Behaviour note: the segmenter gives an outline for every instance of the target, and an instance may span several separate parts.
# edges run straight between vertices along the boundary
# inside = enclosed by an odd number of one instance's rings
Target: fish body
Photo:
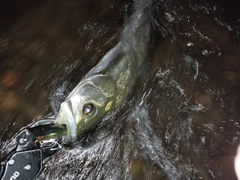
[[[68,141],[71,142],[75,141],[81,134],[91,129],[99,123],[101,122],[108,112],[113,110],[120,106],[124,102],[131,91],[142,67],[144,61],[147,57],[150,38],[151,27],[150,26],[150,17],[148,10],[151,4],[151,0],[135,0],[134,11],[123,31],[120,41],[117,45],[106,53],[96,66],[91,69],[73,90],[62,104],[58,115],[55,122],[57,124],[66,124],[68,131]]]

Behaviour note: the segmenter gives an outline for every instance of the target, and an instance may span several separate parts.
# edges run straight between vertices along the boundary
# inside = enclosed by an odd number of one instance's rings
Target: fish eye
[[[93,104],[91,103],[89,104],[84,105],[83,109],[83,113],[86,115],[90,115],[93,114],[94,110],[95,112],[95,108]]]

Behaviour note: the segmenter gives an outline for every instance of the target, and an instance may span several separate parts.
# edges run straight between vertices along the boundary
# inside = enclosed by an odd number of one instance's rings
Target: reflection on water
[[[83,136],[78,142],[61,150],[57,155],[45,161],[45,169],[38,179],[91,179],[227,179],[236,179],[233,170],[233,157],[240,142],[239,137],[240,98],[239,93],[240,82],[239,25],[239,5],[238,1],[230,2],[200,2],[188,1],[156,2],[152,14],[152,22],[155,30],[153,36],[156,40],[153,49],[153,56],[148,59],[149,65],[149,73],[145,82],[138,84],[128,101],[121,107],[104,119],[103,123],[92,132]],[[11,137],[23,126],[42,117],[56,115],[60,104],[72,89],[81,79],[86,72],[97,63],[102,56],[117,42],[123,26],[124,12],[129,2],[102,1],[86,0],[81,2],[55,1],[48,1],[25,6],[21,12],[17,11],[15,17],[7,19],[7,15],[2,16],[1,22],[8,22],[1,32],[0,41],[0,78],[1,82],[0,91],[0,111],[2,124],[0,134],[1,157],[13,148]]]

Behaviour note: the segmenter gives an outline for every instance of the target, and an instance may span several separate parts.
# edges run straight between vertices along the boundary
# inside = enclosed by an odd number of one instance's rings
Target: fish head
[[[101,122],[108,112],[112,109],[114,105],[115,85],[114,79],[108,76],[101,75],[97,75],[88,78],[80,82],[74,90],[70,94],[67,98],[62,104],[58,115],[55,122],[57,124],[66,124],[68,132],[67,136],[69,142],[75,141],[83,133],[88,131],[94,127]]]

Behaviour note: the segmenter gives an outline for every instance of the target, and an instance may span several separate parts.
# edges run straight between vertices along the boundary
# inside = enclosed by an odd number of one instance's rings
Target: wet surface
[[[85,135],[70,147],[66,147],[56,155],[45,162],[45,169],[38,179],[227,179],[236,179],[233,169],[233,157],[240,142],[239,138],[240,120],[240,40],[240,3],[236,1],[229,2],[213,1],[209,2],[205,1],[199,2],[191,1],[173,1],[165,3],[157,1],[152,9],[153,37],[155,41],[152,48],[152,55],[147,59],[149,72],[143,75],[147,77],[144,82],[139,81],[129,99],[123,106],[107,116],[102,124],[93,131]],[[101,2],[93,0],[77,1],[37,1],[33,4],[27,1],[1,3],[0,34],[0,114],[1,118],[0,137],[1,157],[13,148],[11,137],[22,127],[45,116],[54,117],[58,111],[60,104],[86,73],[100,60],[103,55],[117,43],[123,26],[126,7],[131,2],[106,0]]]

